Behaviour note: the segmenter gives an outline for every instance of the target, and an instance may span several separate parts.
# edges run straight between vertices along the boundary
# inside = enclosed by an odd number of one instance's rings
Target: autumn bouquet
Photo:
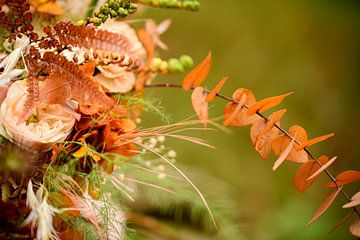
[[[199,9],[199,2],[192,0],[118,0],[96,1],[9,0],[1,1],[0,24],[1,28],[0,57],[0,135],[0,182],[1,186],[0,217],[0,239],[128,239],[143,236],[157,236],[163,239],[198,239],[193,236],[183,235],[176,229],[140,213],[142,208],[133,203],[140,201],[140,206],[149,204],[156,207],[159,216],[184,219],[196,225],[209,236],[220,239],[240,239],[241,235],[233,220],[231,202],[224,204],[225,194],[211,186],[217,198],[208,202],[189,176],[179,169],[176,163],[176,152],[166,146],[166,138],[175,138],[210,147],[204,140],[181,134],[186,130],[192,130],[252,125],[250,134],[252,143],[263,159],[267,159],[272,152],[277,156],[273,169],[277,169],[285,160],[301,164],[295,176],[294,184],[300,192],[305,191],[323,172],[332,180],[326,186],[334,189],[321,205],[309,223],[313,222],[328,208],[338,195],[342,194],[347,202],[343,207],[350,210],[342,223],[356,217],[350,227],[352,234],[359,237],[360,226],[359,213],[355,206],[360,204],[359,192],[351,197],[343,190],[343,185],[360,179],[360,171],[346,171],[334,177],[328,168],[336,159],[323,156],[316,158],[308,151],[309,146],[333,136],[333,133],[309,140],[306,131],[298,125],[292,126],[287,132],[279,123],[286,110],[279,110],[266,117],[262,112],[279,105],[290,93],[257,101],[249,89],[238,88],[230,98],[219,93],[227,78],[223,78],[211,91],[201,87],[209,72],[211,65],[211,53],[198,65],[190,71],[181,83],[152,83],[155,76],[182,73],[192,68],[193,60],[188,54],[166,60],[158,56],[157,48],[168,49],[159,37],[170,25],[170,21],[166,20],[158,25],[151,19],[126,19],[129,15],[143,11],[144,7],[168,8],[195,11]],[[181,122],[148,128],[141,128],[141,114],[145,111],[155,112],[163,117],[162,109],[151,99],[147,99],[144,93],[147,88],[177,88],[192,92],[191,100],[199,120],[190,119]],[[208,106],[216,97],[227,101],[222,125],[208,118]]]

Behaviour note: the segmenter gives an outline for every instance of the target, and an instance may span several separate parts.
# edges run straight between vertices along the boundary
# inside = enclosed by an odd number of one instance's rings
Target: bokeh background
[[[213,87],[222,76],[229,76],[227,83],[221,92],[230,96],[237,87],[251,88],[259,99],[292,91],[296,92],[281,105],[289,110],[282,121],[282,125],[287,128],[294,124],[301,124],[308,132],[311,138],[331,132],[336,132],[335,137],[311,148],[317,157],[325,153],[331,157],[337,154],[338,160],[331,169],[335,172],[351,169],[359,169],[360,137],[359,110],[360,98],[360,1],[318,0],[289,1],[283,0],[274,1],[258,0],[247,1],[235,0],[207,1],[203,0],[201,11],[195,13],[182,11],[164,10],[146,10],[144,17],[154,17],[158,22],[171,17],[173,25],[161,39],[169,43],[170,51],[160,52],[163,58],[177,57],[185,53],[191,55],[198,64],[211,48],[213,55],[213,67],[206,84],[209,88]],[[347,212],[340,209],[343,203],[341,196],[329,211],[314,224],[304,229],[304,225],[311,217],[328,191],[320,186],[328,180],[324,176],[304,194],[299,194],[291,184],[297,165],[288,162],[274,173],[272,169],[274,156],[264,163],[250,144],[249,128],[244,128],[231,128],[232,134],[220,132],[202,132],[196,135],[206,139],[218,149],[207,149],[193,144],[175,141],[171,144],[178,151],[178,161],[194,169],[205,169],[207,173],[226,182],[236,203],[239,213],[237,220],[242,232],[251,239],[351,239],[345,225],[329,236],[325,235]],[[194,114],[189,94],[176,89],[158,89],[149,91],[151,95],[160,99],[167,112],[171,114],[171,121],[176,122]],[[225,102],[219,98],[212,106],[211,117],[221,116]],[[182,82],[182,76],[156,78],[157,82]],[[148,121],[154,126],[158,120],[152,116],[148,116]],[[360,185],[346,188],[351,193],[359,189]]]

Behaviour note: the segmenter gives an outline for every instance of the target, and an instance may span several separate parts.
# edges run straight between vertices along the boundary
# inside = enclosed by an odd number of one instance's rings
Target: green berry
[[[113,16],[114,18],[118,16],[118,14],[115,10],[111,10],[110,14],[112,18]]]
[[[78,20],[75,24],[75,25],[80,26],[85,25],[85,21],[83,20]]]
[[[93,17],[92,20],[93,24],[96,26],[97,26],[101,25],[102,21],[103,20],[97,17]]]
[[[169,59],[168,63],[169,67],[168,66],[169,71],[173,73],[182,72],[184,71],[184,68],[178,59],[174,58],[170,58],[172,59]]]
[[[192,10],[192,2],[190,1],[184,1],[183,4],[183,8],[187,10]]]
[[[194,62],[192,58],[190,56],[186,55],[182,55],[179,59],[181,64],[184,68],[191,68],[193,66]]]

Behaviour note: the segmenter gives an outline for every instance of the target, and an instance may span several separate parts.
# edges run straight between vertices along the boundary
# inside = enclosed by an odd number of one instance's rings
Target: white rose
[[[26,79],[12,84],[5,99],[1,105],[0,112],[0,134],[4,136],[24,150],[36,153],[48,151],[52,148],[54,144],[64,141],[71,131],[75,123],[75,117],[72,115],[66,112],[62,106],[58,105],[39,104],[33,111],[33,116],[36,120],[28,124],[24,121],[19,123],[18,122],[22,114],[27,95]]]

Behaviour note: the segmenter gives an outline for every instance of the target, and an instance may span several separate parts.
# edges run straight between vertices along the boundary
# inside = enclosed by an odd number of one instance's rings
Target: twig
[[[145,88],[182,88],[182,85],[178,84],[166,83],[162,83],[158,84],[153,84],[145,85]],[[287,131],[281,127],[277,123],[273,126],[275,127],[279,130],[285,135],[292,140],[298,145],[302,144],[296,139]],[[337,184],[336,179],[330,171],[331,170],[325,169],[324,171],[326,174],[330,179],[336,186],[337,188],[341,187]],[[219,93],[217,93],[216,96],[222,99],[233,103],[238,104],[239,102],[231,98],[226,96]],[[305,147],[304,150],[311,159],[313,160],[321,167],[324,165],[316,159],[309,150]],[[341,188],[341,193],[347,201],[347,202],[351,202],[351,199],[346,192],[342,189]],[[261,113],[257,112],[255,113],[266,121],[270,120],[269,119]],[[360,213],[357,209],[356,207],[353,207],[354,212],[356,213],[359,218],[360,218]],[[246,105],[242,106],[247,109],[250,107]],[[207,94],[211,91],[205,90]],[[193,90],[196,88],[192,87],[190,88]]]

